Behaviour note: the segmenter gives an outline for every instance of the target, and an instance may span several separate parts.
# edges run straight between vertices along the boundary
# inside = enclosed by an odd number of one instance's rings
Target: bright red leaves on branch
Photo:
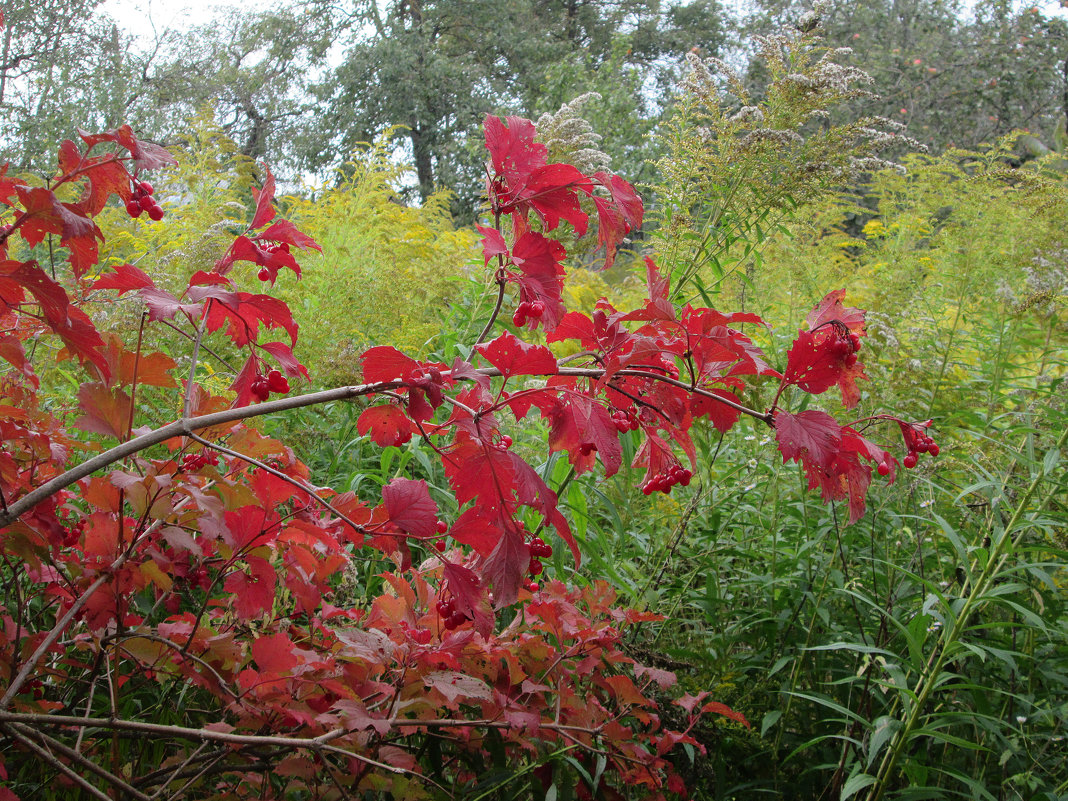
[[[358,418],[357,430],[381,447],[429,447],[442,462],[443,482],[394,477],[378,491],[336,494],[320,488],[287,447],[235,421],[199,428],[172,427],[117,469],[96,471],[32,504],[22,499],[64,471],[85,446],[38,397],[29,341],[51,335],[91,373],[79,388],[75,426],[112,442],[139,434],[141,387],[176,388],[173,359],[99,333],[79,305],[86,298],[143,304],[149,325],[166,319],[187,332],[197,363],[229,348],[223,369],[237,370],[227,397],[216,397],[195,380],[174,394],[170,414],[192,417],[283,396],[306,371],[293,352],[299,332],[288,307],[271,295],[238,291],[230,274],[248,268],[266,285],[299,269],[299,250],[319,247],[275,209],[275,180],[268,170],[249,222],[210,271],[196,271],[174,295],[138,268],[122,263],[89,282],[101,235],[93,219],[111,197],[153,215],[153,189],[138,173],[169,163],[165,150],[135,139],[129,127],[62,145],[59,177],[45,188],[28,186],[0,171],[0,195],[9,216],[0,232],[0,358],[11,364],[0,387],[0,552],[23,567],[22,587],[41,613],[17,623],[0,608],[0,662],[27,666],[5,677],[8,707],[33,715],[59,708],[27,691],[34,670],[49,670],[49,686],[96,687],[89,668],[105,653],[117,693],[158,680],[192,688],[214,715],[204,732],[238,732],[252,744],[227,743],[209,792],[229,796],[262,779],[247,766],[259,758],[258,736],[330,737],[331,754],[291,748],[278,764],[296,794],[317,795],[324,761],[348,753],[330,775],[352,795],[405,792],[406,785],[368,759],[419,773],[419,752],[405,747],[438,721],[448,725],[449,782],[476,781],[461,765],[483,748],[480,726],[490,720],[508,749],[595,742],[608,759],[602,780],[655,794],[685,789],[663,757],[677,743],[698,744],[688,732],[705,713],[747,724],[743,715],[700,694],[677,701],[685,716],[679,730],[663,729],[653,696],[673,686],[673,674],[636,665],[620,648],[628,627],[656,617],[618,608],[605,584],[574,590],[544,576],[560,540],[579,561],[577,544],[553,488],[525,457],[532,446],[506,429],[536,410],[548,427],[548,449],[565,455],[575,473],[621,471],[626,436],[647,495],[687,485],[699,469],[690,429],[706,421],[726,434],[744,413],[773,427],[783,459],[797,461],[826,500],[847,502],[851,521],[861,516],[873,469],[893,481],[897,460],[860,433],[878,421],[900,425],[910,468],[922,453],[938,455],[927,426],[880,416],[841,425],[824,411],[791,412],[791,393],[819,394],[837,385],[847,406],[857,404],[864,315],[831,292],[809,316],[779,375],[757,344],[766,326],[760,317],[672,304],[668,277],[646,260],[647,297],[638,309],[622,312],[603,299],[589,315],[565,309],[566,248],[550,235],[564,221],[579,235],[594,224],[607,267],[625,236],[642,224],[642,204],[631,186],[617,176],[550,163],[530,121],[486,119],[491,226],[480,227],[484,254],[502,293],[516,286],[515,328],[545,328],[548,343],[567,343],[577,355],[561,363],[549,348],[487,325],[484,337],[449,365],[415,359],[385,344],[362,355],[363,385],[346,389],[347,396],[377,396]],[[380,576],[389,589],[372,599],[339,593],[338,575],[368,552],[377,549],[399,567]],[[34,261],[5,260],[14,235],[30,246],[57,236],[71,266],[50,276]],[[744,405],[750,383],[778,380],[773,407],[762,412]],[[84,759],[109,752],[107,725],[85,729]],[[59,202],[54,190],[64,182],[82,187],[78,202]],[[518,602],[509,625],[499,630],[494,612]],[[180,738],[170,744],[177,764],[190,755]]]

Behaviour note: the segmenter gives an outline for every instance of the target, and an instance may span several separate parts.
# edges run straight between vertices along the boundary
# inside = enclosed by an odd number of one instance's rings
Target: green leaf
[[[854,795],[859,791],[873,784],[877,781],[876,777],[870,775],[865,773],[861,773],[850,777],[843,787],[840,797],[840,801],[844,801]]]

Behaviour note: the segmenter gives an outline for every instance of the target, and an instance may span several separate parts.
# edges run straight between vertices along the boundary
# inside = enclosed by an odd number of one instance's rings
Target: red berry
[[[140,198],[139,203],[141,207],[144,211],[148,211],[157,204],[152,197],[146,195]]]
[[[544,313],[545,309],[544,303],[540,301],[535,301],[530,304],[529,311],[530,316],[537,318],[541,318]]]
[[[460,612],[454,612],[446,619],[446,628],[450,629],[454,629],[465,623],[467,620],[467,616]]]
[[[533,576],[538,576],[543,572],[544,568],[541,562],[536,560],[532,560],[529,566],[529,573]]]
[[[513,315],[512,319],[513,323],[517,328],[525,326],[526,320],[526,315],[522,309],[517,309]]]
[[[139,189],[146,195],[151,195],[154,193],[154,189],[152,185],[146,181],[143,181],[138,184]]]
[[[290,392],[290,386],[286,377],[278,370],[272,369],[267,376],[267,385],[269,390],[275,393],[284,394]]]
[[[877,471],[880,476],[887,476],[890,472],[890,465],[884,461],[879,463],[877,467]]]
[[[903,464],[905,468],[910,469],[914,468],[918,462],[918,458],[915,452],[909,452],[903,460]]]
[[[436,523],[436,529],[437,533],[442,534],[446,533],[448,530],[448,525],[445,521],[439,520]]]
[[[929,446],[928,451],[932,457],[936,457],[940,454],[940,448],[937,444],[933,443]]]
[[[262,267],[258,272],[257,276],[261,281],[266,282],[271,280],[271,272],[266,267]]]
[[[148,209],[148,216],[154,221],[161,221],[165,215],[164,209],[158,205],[154,205]]]
[[[435,541],[434,546],[437,551],[444,553],[447,548],[447,543],[443,540]]]
[[[125,207],[127,212],[130,217],[135,218],[139,217],[143,210],[142,209],[140,204],[135,200],[132,199],[126,202]]]
[[[526,588],[529,592],[533,593],[538,591],[539,587],[538,583],[534,581],[530,581],[526,586]]]

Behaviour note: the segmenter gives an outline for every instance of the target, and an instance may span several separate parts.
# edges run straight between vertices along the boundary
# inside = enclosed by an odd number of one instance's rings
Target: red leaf
[[[398,446],[408,442],[416,429],[401,408],[391,404],[370,407],[362,412],[357,422],[357,430],[362,435],[370,435],[372,440],[381,447]]]
[[[489,638],[493,628],[493,618],[484,592],[478,577],[472,570],[461,565],[443,561],[443,577],[454,602],[455,609],[473,621],[476,630],[485,638]]]
[[[289,674],[300,661],[294,652],[294,645],[287,634],[280,632],[272,635],[259,635],[252,640],[251,649],[252,656],[260,670],[265,673],[279,675]]]
[[[279,220],[263,231],[259,233],[256,239],[262,241],[270,241],[287,244],[302,249],[313,249],[321,252],[321,248],[313,238],[303,233],[291,222],[287,220]]]
[[[577,190],[589,195],[592,190],[591,180],[572,165],[556,163],[536,168],[526,181],[524,186],[513,194],[513,204],[519,207],[529,204],[542,220],[545,231],[555,230],[561,218],[568,221],[574,229],[577,236],[583,236],[587,228],[588,215],[580,208]]]
[[[795,385],[812,394],[820,394],[836,384],[840,387],[844,406],[851,409],[860,400],[860,391],[855,382],[861,378],[866,378],[862,367],[851,348],[850,339],[838,326],[828,324],[816,331],[800,331],[788,354],[787,368],[784,374],[784,383]]]
[[[518,117],[510,116],[504,119],[488,114],[484,121],[485,144],[490,153],[494,172],[505,177],[510,186],[522,185],[534,169],[545,164],[547,151],[545,145],[533,141],[536,133],[534,125],[530,120]]]
[[[488,265],[492,258],[499,255],[508,255],[508,249],[502,234],[498,230],[479,225],[476,226],[479,232],[483,234],[482,243],[485,265]]]
[[[418,362],[395,348],[388,346],[378,346],[369,349],[362,354],[361,359],[364,382],[370,383],[389,382],[397,380],[404,380],[418,372],[422,372]]]
[[[780,451],[783,455],[785,461],[792,460],[826,469],[830,467],[838,451],[842,436],[841,426],[827,413],[816,410],[806,410],[795,415],[782,411],[777,411],[774,416],[774,425]]]
[[[558,371],[556,359],[548,348],[523,342],[506,330],[505,332],[491,342],[477,345],[476,349],[507,378],[516,375],[552,375]]]
[[[310,378],[307,368],[296,359],[290,346],[282,342],[268,342],[259,344],[260,348],[269,353],[276,359],[283,370],[290,377],[302,376],[306,379]]]
[[[277,215],[273,205],[275,189],[275,179],[268,166],[263,164],[267,176],[261,189],[252,188],[252,193],[257,205],[253,219],[250,225],[251,230],[257,229],[269,222]]]
[[[93,289],[118,289],[120,298],[125,292],[155,287],[154,283],[148,275],[138,268],[129,264],[121,264],[114,267],[114,273],[108,273],[103,275],[93,283]]]
[[[238,292],[213,295],[216,301],[211,304],[206,320],[207,331],[215,331],[228,323],[227,333],[236,346],[242,347],[256,340],[260,323],[267,328],[282,328],[291,336],[291,345],[296,343],[298,329],[288,306],[282,301],[267,295]]]
[[[203,307],[201,302],[184,303],[165,290],[150,287],[139,290],[138,294],[144,302],[149,311],[149,320],[154,321],[172,319],[180,312],[192,318],[199,317]]]
[[[246,621],[264,614],[272,608],[275,595],[276,577],[274,569],[268,561],[260,557],[248,556],[244,558],[248,565],[249,573],[239,571],[229,574],[224,583],[224,590],[233,596],[233,608],[239,618]]]
[[[565,451],[578,475],[593,469],[595,455],[601,459],[607,477],[616,474],[622,463],[622,453],[617,429],[608,411],[598,401],[583,395],[569,395],[558,400],[553,406],[548,416],[551,424],[548,442],[551,451]]]
[[[499,521],[490,517],[488,511],[476,503],[467,509],[458,517],[449,530],[449,536],[457,542],[461,544],[470,546],[476,553],[483,557],[488,557],[496,547],[500,536]]]
[[[546,331],[552,331],[565,313],[561,298],[565,272],[559,263],[565,255],[564,247],[556,240],[551,240],[536,232],[526,232],[517,240],[512,250],[512,262],[522,275],[514,279],[520,286],[523,299],[530,302],[541,301],[544,307],[544,312],[540,320]]]
[[[740,723],[750,729],[750,724],[743,714],[718,701],[712,701],[703,705],[701,709],[701,713],[713,713],[718,714]]]
[[[48,233],[61,235],[60,243],[69,250],[69,260],[76,277],[80,277],[98,261],[97,239],[103,240],[103,234],[80,205],[60,202],[52,191],[38,187],[34,188],[17,186],[16,191],[26,210],[25,220],[20,229],[23,238],[31,246],[39,244]]]
[[[530,561],[530,553],[523,536],[511,519],[501,519],[498,526],[498,539],[493,549],[482,565],[483,574],[493,588],[494,596],[494,605],[499,608],[513,604],[516,600],[520,585],[528,569]]]
[[[124,125],[112,131],[92,134],[79,130],[79,134],[83,140],[90,148],[99,143],[105,141],[115,142],[129,151],[134,160],[136,170],[151,170],[177,163],[173,156],[163,147],[154,143],[138,140],[134,135],[132,129],[129,125]]]
[[[863,332],[865,320],[865,311],[850,307],[844,307],[841,301],[846,292],[844,288],[827,294],[807,316],[806,321],[810,330],[814,330],[832,321],[839,321],[852,331]]]
[[[419,538],[430,538],[436,534],[436,529],[438,510],[428,491],[426,482],[422,480],[414,480],[398,477],[390,481],[382,490],[382,498],[392,523],[411,536]]]
[[[131,419],[131,397],[121,389],[111,390],[103,383],[85,383],[80,388],[78,394],[79,408],[84,414],[75,421],[74,425],[83,430],[107,436],[113,436],[121,440],[125,438]]]
[[[740,411],[732,407],[703,395],[693,394],[690,398],[690,409],[694,418],[707,417],[718,431],[726,434],[740,418]],[[717,388],[712,388],[707,391],[716,395],[736,402],[740,400],[734,393],[728,390]]]

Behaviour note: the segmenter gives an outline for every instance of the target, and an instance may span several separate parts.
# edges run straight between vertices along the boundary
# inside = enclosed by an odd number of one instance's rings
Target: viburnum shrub
[[[887,415],[842,425],[822,410],[790,411],[793,395],[839,388],[847,408],[858,402],[864,315],[833,292],[816,306],[778,372],[741,327],[765,325],[756,315],[671,304],[668,282],[647,259],[648,297],[640,308],[622,313],[603,300],[591,316],[567,310],[562,301],[566,248],[551,236],[564,221],[581,237],[594,217],[606,267],[626,234],[642,225],[643,203],[623,178],[547,161],[529,120],[486,118],[488,221],[478,229],[497,290],[496,308],[477,341],[450,363],[418,361],[387,345],[362,354],[363,384],[294,395],[290,382],[308,377],[293,351],[298,332],[287,305],[269,295],[238,290],[233,275],[251,271],[266,285],[300,269],[295,253],[319,246],[276,212],[269,170],[250,221],[210,271],[195,271],[176,297],[129,263],[95,274],[102,233],[93,220],[111,198],[160,218],[145,172],[168,166],[170,155],[124,128],[62,145],[57,178],[39,187],[2,173],[0,356],[9,365],[0,377],[0,554],[4,587],[0,620],[0,729],[6,739],[3,769],[15,790],[36,797],[48,776],[97,798],[341,798],[366,791],[441,798],[495,770],[530,776],[545,791],[563,781],[580,796],[686,792],[665,755],[681,742],[700,748],[690,729],[709,712],[746,724],[742,715],[700,693],[670,700],[674,674],[637,664],[621,647],[629,629],[656,616],[616,608],[612,591],[600,582],[581,588],[539,579],[555,535],[578,564],[580,554],[555,493],[513,446],[509,431],[533,414],[548,421],[548,450],[565,453],[576,473],[623,468],[621,437],[632,437],[647,494],[688,483],[696,466],[690,428],[707,423],[726,433],[746,413],[774,428],[783,458],[798,461],[827,501],[848,500],[851,521],[861,516],[873,467],[892,481],[898,459],[860,433]],[[382,447],[418,440],[440,460],[451,499],[443,512],[424,481],[397,476],[373,498],[319,488],[289,448],[245,423],[259,415],[359,396],[369,401],[357,428]],[[98,329],[85,309],[100,301],[137,304],[147,325],[163,322],[188,334],[182,376],[172,355],[144,349],[143,330],[128,338]],[[84,376],[71,413],[41,399],[40,374],[51,357],[77,362]],[[339,592],[345,569],[377,552],[395,561],[377,598]],[[243,354],[227,397],[214,396],[196,381],[198,360],[229,348]],[[177,419],[159,428],[138,427],[138,391],[172,392]],[[909,455],[938,452],[924,425],[899,421]],[[779,382],[771,408],[752,410],[742,399],[751,381]],[[43,267],[32,255],[56,237],[67,261]],[[535,339],[579,348],[564,360]],[[505,305],[514,306],[514,330],[497,331]]]

